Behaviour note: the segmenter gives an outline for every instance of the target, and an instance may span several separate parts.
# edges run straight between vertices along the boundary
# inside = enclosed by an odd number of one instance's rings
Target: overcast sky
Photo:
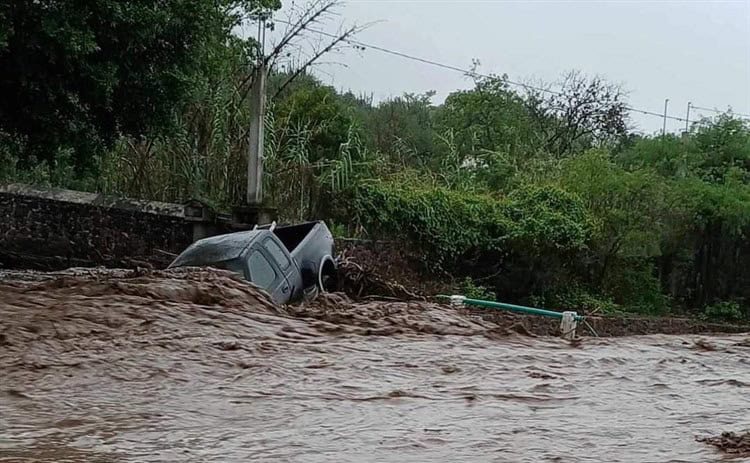
[[[363,24],[380,21],[358,35],[360,41],[468,69],[474,57],[481,61],[480,72],[506,74],[513,80],[541,79],[554,82],[567,70],[576,69],[620,83],[630,92],[630,106],[663,113],[664,98],[669,98],[669,115],[684,117],[688,100],[697,106],[724,109],[731,106],[735,112],[750,114],[750,0],[715,1],[516,1],[348,0],[340,10],[341,17],[323,26],[334,33],[339,24]],[[459,73],[416,62],[369,49],[362,52],[352,50],[327,58],[345,65],[321,65],[316,72],[325,82],[340,88],[373,95],[376,101],[407,92],[437,91],[434,102],[439,103],[453,90],[470,87],[470,82]],[[633,114],[632,120],[639,130],[649,133],[662,129],[662,118]],[[680,130],[684,122],[669,121],[668,130]],[[693,110],[692,118],[702,112]]]

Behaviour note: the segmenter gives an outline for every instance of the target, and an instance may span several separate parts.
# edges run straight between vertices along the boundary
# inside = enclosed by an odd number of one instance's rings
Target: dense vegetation
[[[472,290],[493,292],[502,299],[562,308],[653,313],[682,309],[708,317],[736,321],[750,316],[750,125],[728,114],[692,125],[688,134],[651,137],[629,133],[624,98],[618,87],[574,72],[564,77],[557,93],[514,90],[503,76],[476,78],[473,89],[454,92],[441,104],[433,104],[431,92],[407,95],[378,103],[325,86],[305,72],[287,86],[288,73],[274,72],[270,77],[266,143],[266,194],[287,221],[318,217],[328,219],[339,233],[373,237],[399,237],[424,253],[426,265],[434,271],[465,278]],[[222,209],[243,202],[247,119],[247,77],[255,51],[252,40],[239,40],[230,32],[242,17],[260,7],[278,7],[274,1],[170,1],[5,2],[0,2],[0,63],[6,72],[0,82],[0,91],[7,96],[0,107],[0,181],[23,181],[167,201],[200,198]]]

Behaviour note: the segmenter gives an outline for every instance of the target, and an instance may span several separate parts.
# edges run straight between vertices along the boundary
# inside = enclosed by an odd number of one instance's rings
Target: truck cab
[[[333,238],[323,222],[313,222],[304,224],[276,228],[274,224],[250,230],[205,238],[194,243],[176,258],[168,268],[208,266],[231,271],[265,290],[276,303],[283,304],[299,300],[307,291],[329,291],[335,289],[335,263],[333,257]]]

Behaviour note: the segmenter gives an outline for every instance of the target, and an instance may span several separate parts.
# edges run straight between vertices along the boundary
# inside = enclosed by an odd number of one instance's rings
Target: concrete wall
[[[49,189],[13,184],[0,187],[0,268],[28,268],[44,270],[62,269],[72,266],[91,266],[102,265],[122,267],[149,266],[158,268],[166,266],[172,259],[171,254],[179,253],[201,234],[205,235],[221,231],[198,207],[156,202],[128,200],[101,195],[67,190]]]

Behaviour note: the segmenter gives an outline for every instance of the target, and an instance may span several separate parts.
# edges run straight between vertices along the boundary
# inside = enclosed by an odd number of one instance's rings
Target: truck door
[[[282,248],[283,245],[274,237],[269,237],[264,240],[262,245],[264,249],[276,264],[285,276],[290,287],[289,298],[294,299],[300,294],[303,287],[299,269],[285,248]]]
[[[289,301],[291,292],[289,284],[287,279],[274,260],[269,257],[261,246],[253,246],[247,256],[248,267],[250,274],[250,281],[267,291],[276,303],[284,304]]]

